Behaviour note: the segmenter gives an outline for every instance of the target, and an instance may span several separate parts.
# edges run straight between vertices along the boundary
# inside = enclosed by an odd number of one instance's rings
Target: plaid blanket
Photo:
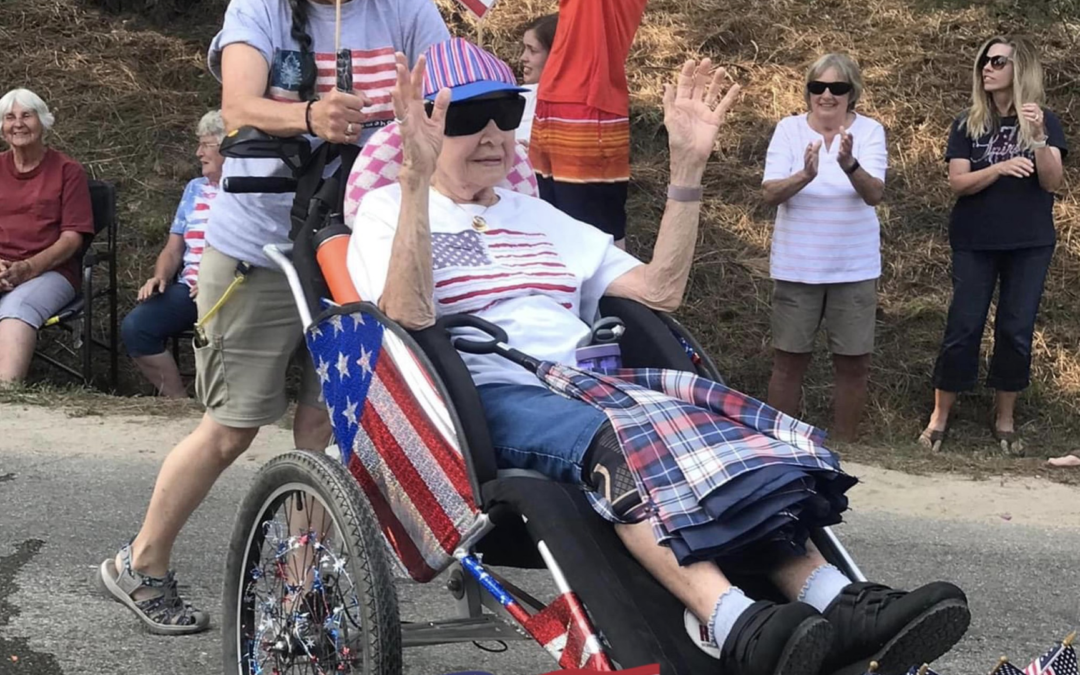
[[[743,518],[748,529],[765,527],[767,531],[782,530],[787,523],[812,516],[810,526],[839,522],[839,513],[847,507],[843,493],[857,481],[841,471],[837,457],[824,446],[824,432],[723,385],[687,372],[651,369],[625,369],[602,374],[560,364],[542,363],[537,375],[552,391],[587,403],[604,412],[615,429],[649,513],[658,541],[665,541],[726,518]],[[827,505],[808,513],[797,505],[818,492],[825,492]],[[606,500],[594,493],[589,494],[594,507],[606,519],[619,523]],[[740,532],[731,532],[735,546]],[[762,511],[761,504],[774,505]]]

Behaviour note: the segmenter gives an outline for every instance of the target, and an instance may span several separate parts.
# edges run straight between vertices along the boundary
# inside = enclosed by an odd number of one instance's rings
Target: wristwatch
[[[1032,149],[1041,149],[1047,147],[1048,143],[1048,139],[1044,138],[1043,140],[1039,141],[1032,141],[1031,145]]]
[[[845,169],[841,167],[845,174],[851,175],[859,169],[860,165],[857,159],[853,159],[853,164],[850,169]]]

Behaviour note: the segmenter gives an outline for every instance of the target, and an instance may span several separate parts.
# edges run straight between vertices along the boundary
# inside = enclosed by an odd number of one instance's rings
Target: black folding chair
[[[42,329],[57,327],[67,332],[73,339],[72,346],[59,342],[63,350],[80,359],[80,368],[73,367],[39,350],[35,356],[89,385],[93,382],[92,356],[94,346],[106,350],[110,357],[108,388],[115,389],[118,376],[118,330],[116,249],[118,226],[116,188],[110,183],[91,179],[89,183],[95,232],[92,237],[85,237],[83,246],[78,254],[82,260],[82,289],[78,296],[54,316],[46,321]],[[94,336],[95,300],[107,298],[108,312],[107,337],[104,341]],[[103,287],[94,285],[94,271],[99,264],[107,265],[108,283]],[[104,233],[105,239],[103,248],[100,239]]]

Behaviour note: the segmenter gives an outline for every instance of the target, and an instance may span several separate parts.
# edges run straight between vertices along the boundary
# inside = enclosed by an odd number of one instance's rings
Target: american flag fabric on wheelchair
[[[402,340],[373,316],[362,311],[327,315],[309,329],[305,338],[316,368],[343,463],[358,482],[372,507],[399,573],[419,582],[430,581],[453,562],[453,553],[479,517],[449,411],[435,386]]]
[[[783,550],[803,551],[810,529],[840,522],[840,514],[848,506],[844,493],[857,481],[840,470],[837,457],[824,447],[825,433],[728,387],[687,372],[652,369],[625,369],[603,374],[558,364],[542,363],[537,374],[550,389],[569,398],[580,400],[604,412],[615,430],[648,512],[658,540],[670,546],[682,565],[706,559],[754,567],[756,556],[768,557]],[[619,523],[607,501],[593,492],[588,495],[596,510],[607,519]]]

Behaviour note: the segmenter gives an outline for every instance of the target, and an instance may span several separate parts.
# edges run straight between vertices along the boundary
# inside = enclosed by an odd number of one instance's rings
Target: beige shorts
[[[299,398],[300,403],[321,409],[319,382],[304,342],[301,322],[286,277],[276,270],[255,267],[205,326],[208,343],[195,348],[197,370],[196,392],[212,418],[219,423],[233,428],[253,428],[275,423],[287,410],[286,375],[291,359],[298,359],[302,372]],[[204,316],[223,294],[235,277],[238,261],[207,246],[199,267],[197,305],[199,316]]]
[[[812,284],[775,280],[772,304],[772,337],[774,349],[792,353],[812,353],[816,334],[823,321],[827,332],[831,353],[846,356],[872,354],[874,346],[877,299],[877,279],[850,283]]]

